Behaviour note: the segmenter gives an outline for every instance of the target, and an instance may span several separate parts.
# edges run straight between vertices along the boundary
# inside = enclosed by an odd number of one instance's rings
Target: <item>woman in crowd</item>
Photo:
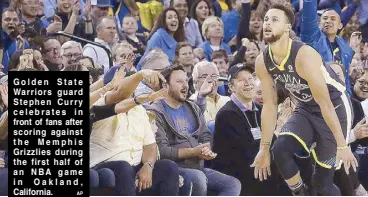
[[[209,1],[207,0],[196,0],[193,4],[191,8],[190,14],[190,18],[192,18],[198,21],[199,27],[200,32],[201,30],[204,22],[210,15],[214,15],[211,12],[211,5]],[[202,39],[205,40],[204,34],[203,36],[202,34]]]
[[[244,37],[242,41],[242,45],[239,49],[234,58],[233,62],[231,62],[230,67],[239,63],[244,63],[247,65],[254,67],[256,58],[260,53],[261,52],[259,47],[256,41],[249,41],[249,39],[245,38]]]
[[[259,48],[263,49],[265,46],[263,39],[263,30],[262,32],[263,24],[263,19],[262,14],[256,11],[251,11],[251,15],[249,23],[249,34],[247,37],[248,39],[253,40],[258,44],[259,44]]]
[[[188,41],[192,47],[198,47],[203,41],[199,26],[198,21],[188,16],[188,5],[186,0],[172,0],[171,2],[171,6],[175,8],[178,11],[180,19],[184,22],[184,26],[187,43]]]
[[[221,40],[223,40],[224,32],[224,26],[220,18],[213,16],[209,16],[204,22],[202,28],[202,33],[204,37],[205,35],[206,41],[200,45],[200,48],[202,48],[204,52],[206,60],[211,62],[211,59],[213,51],[216,51],[220,49],[224,49],[227,53],[229,55],[231,55],[231,51],[229,46],[225,43]]]
[[[161,48],[168,56],[170,62],[173,62],[175,56],[175,52],[178,42],[181,42],[185,40],[185,35],[183,26],[183,22],[179,19],[179,15],[177,11],[173,8],[166,8],[161,14],[158,19],[155,26],[151,32],[148,39],[147,48],[144,55],[146,55],[151,49],[156,48]],[[140,61],[137,66],[137,70],[141,69]]]
[[[255,41],[250,41],[248,45],[247,43],[246,53],[245,51],[245,57],[244,59],[246,64],[250,66],[254,67],[255,63],[255,61],[257,57],[260,53],[260,49],[258,45]]]

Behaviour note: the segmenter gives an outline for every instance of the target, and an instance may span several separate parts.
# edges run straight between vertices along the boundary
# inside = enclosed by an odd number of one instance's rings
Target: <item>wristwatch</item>
[[[148,161],[148,162],[143,163],[146,164],[153,169],[154,169],[154,166],[152,162]]]

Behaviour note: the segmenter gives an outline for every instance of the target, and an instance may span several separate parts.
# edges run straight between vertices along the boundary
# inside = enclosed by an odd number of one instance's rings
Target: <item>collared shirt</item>
[[[189,19],[190,18],[186,17],[184,23],[185,33],[187,41],[189,42],[192,47],[196,47],[196,48],[201,44],[203,43],[202,36],[200,32],[198,22],[194,19],[193,18]]]
[[[108,71],[110,67],[109,62],[109,57],[105,50],[100,47],[94,45],[88,44],[83,48],[83,55],[86,56],[87,56],[93,59],[93,61],[104,67],[104,75]],[[101,44],[110,50],[110,52],[112,51],[111,48],[111,46],[106,42],[98,38],[95,38],[95,42]]]
[[[208,96],[206,98],[206,108],[204,112],[204,116],[207,123],[216,119],[216,116],[219,110],[229,101],[230,101],[230,97],[226,96],[223,96],[218,94],[217,96],[218,98],[216,102],[213,98],[212,98]],[[198,92],[197,92],[191,96],[190,99],[191,100],[196,100],[198,95]]]
[[[90,140],[90,168],[104,161],[126,161],[133,166],[139,165],[141,162],[144,146],[156,143],[154,134],[152,130],[146,110],[141,106],[137,106],[125,113],[121,113],[115,116],[98,121],[93,124]],[[98,101],[95,103],[102,103]]]
[[[250,111],[258,111],[258,109],[254,103],[255,102],[252,102],[253,108],[252,110],[251,110],[245,106],[245,105],[241,103],[239,99],[237,98],[235,94],[233,94],[231,95],[231,99],[235,104],[236,105],[237,105],[241,111],[245,112]]]

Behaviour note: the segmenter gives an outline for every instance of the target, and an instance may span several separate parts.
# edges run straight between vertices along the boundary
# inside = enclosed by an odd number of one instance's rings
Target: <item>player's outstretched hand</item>
[[[255,179],[258,179],[258,177],[260,181],[267,180],[267,176],[271,176],[270,159],[270,154],[269,150],[260,150],[257,155],[254,161],[254,163],[249,167],[255,167],[254,171],[254,175]]]
[[[337,150],[336,162],[340,163],[338,162],[342,161],[343,162],[345,170],[346,173],[349,174],[349,171],[350,167],[353,167],[353,171],[354,169],[355,173],[358,166],[358,163],[355,157],[351,151],[350,148],[345,148],[347,149]]]

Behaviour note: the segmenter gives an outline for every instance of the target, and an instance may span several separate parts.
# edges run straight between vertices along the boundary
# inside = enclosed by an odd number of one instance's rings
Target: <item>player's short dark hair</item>
[[[270,9],[275,9],[282,10],[285,14],[287,16],[288,20],[291,25],[292,26],[293,26],[295,21],[295,17],[294,13],[290,7],[285,4],[275,4],[271,5]]]

